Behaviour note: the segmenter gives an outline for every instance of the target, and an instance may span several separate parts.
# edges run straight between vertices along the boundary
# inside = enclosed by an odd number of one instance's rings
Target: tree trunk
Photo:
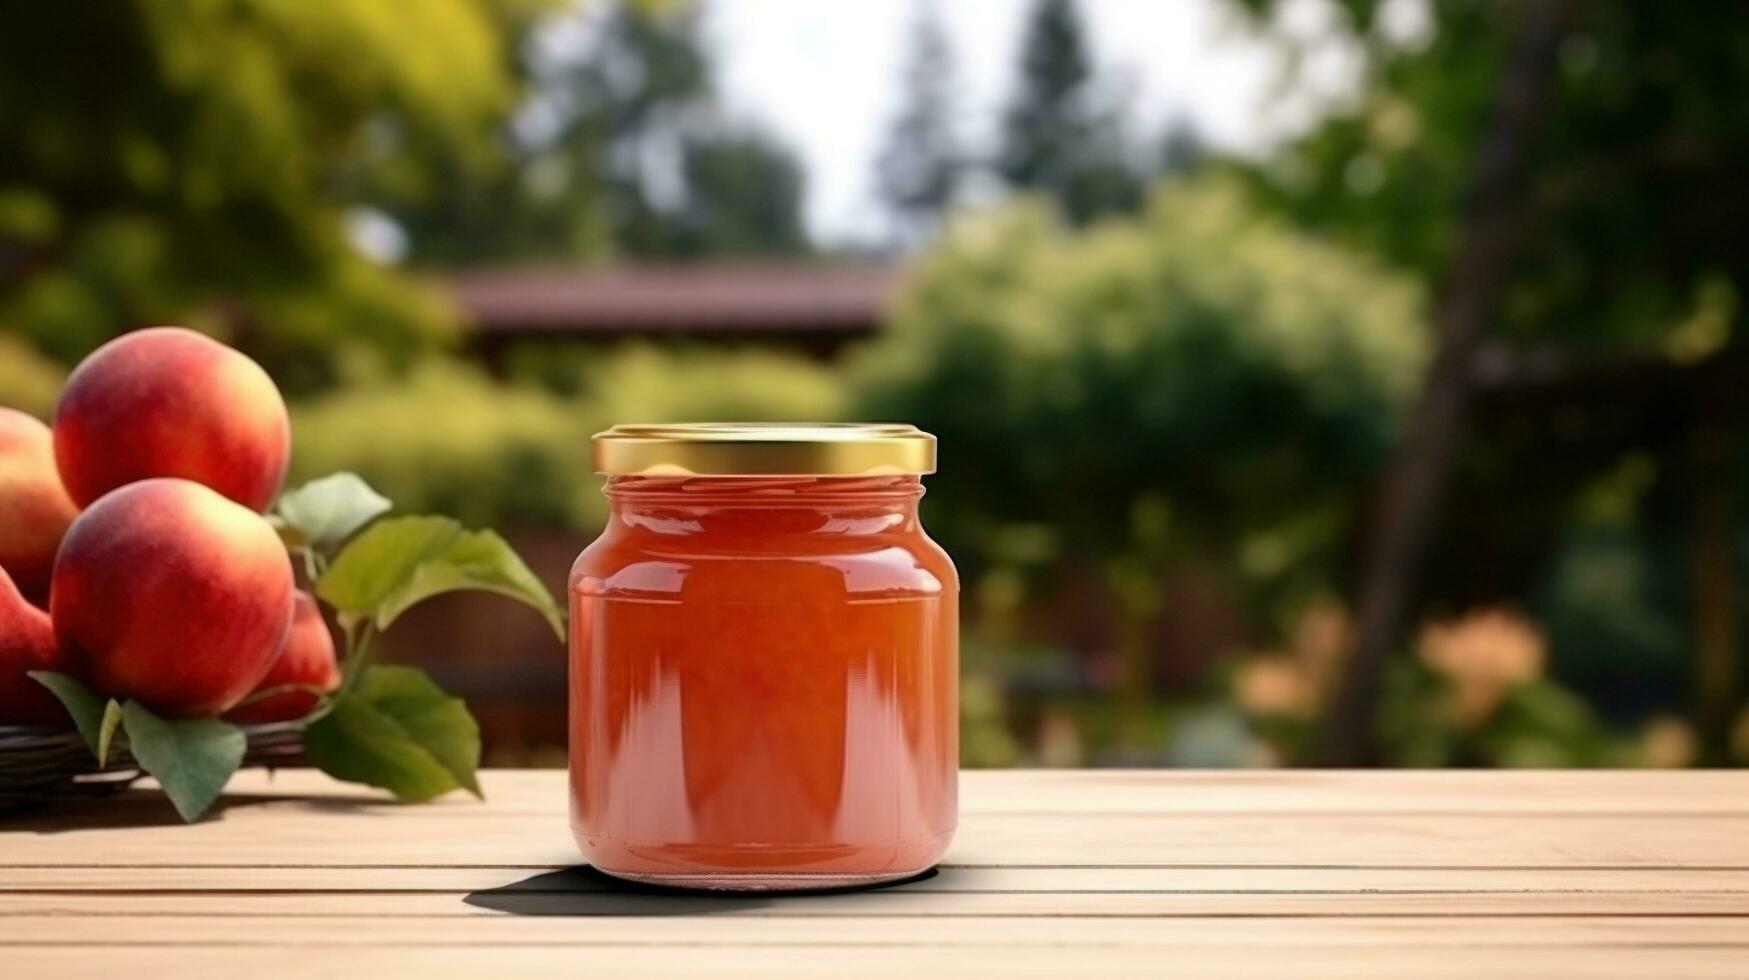
[[[1521,5],[1516,35],[1499,80],[1489,130],[1484,136],[1463,206],[1461,233],[1436,312],[1436,353],[1405,439],[1384,476],[1379,508],[1358,584],[1356,645],[1323,732],[1320,760],[1325,765],[1353,766],[1378,762],[1375,726],[1385,664],[1398,639],[1415,576],[1462,431],[1469,400],[1472,363],[1493,312],[1526,221],[1522,199],[1528,153],[1549,100],[1558,47],[1574,20],[1579,0],[1533,0]]]

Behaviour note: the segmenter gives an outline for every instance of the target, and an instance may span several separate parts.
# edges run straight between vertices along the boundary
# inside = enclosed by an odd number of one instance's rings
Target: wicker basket
[[[106,766],[100,767],[78,732],[44,728],[0,726],[0,814],[64,801],[108,795],[120,791],[144,775],[124,744],[116,745]],[[248,742],[243,766],[273,767],[294,764],[302,758],[302,722],[290,722],[242,727]]]

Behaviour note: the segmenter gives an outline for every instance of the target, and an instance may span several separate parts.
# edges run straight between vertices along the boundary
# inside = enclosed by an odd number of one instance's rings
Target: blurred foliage
[[[970,162],[956,130],[960,106],[956,102],[958,87],[952,51],[937,9],[926,4],[917,6],[901,80],[901,102],[876,163],[876,184],[883,202],[896,219],[901,243],[917,243],[932,233],[939,218],[953,202]]]
[[[589,464],[589,435],[617,421],[841,419],[844,400],[835,376],[822,367],[802,359],[761,353],[677,352],[635,347],[592,360],[571,397],[536,386],[495,381],[473,366],[433,360],[398,378],[370,378],[294,405],[294,482],[335,471],[354,471],[407,510],[447,514],[473,526],[545,526],[587,532],[599,527],[606,511]]]
[[[1477,425],[1460,458],[1419,602],[1424,610],[1503,600],[1523,605],[1548,627],[1555,674],[1619,726],[1673,706],[1717,708],[1742,692],[1718,689],[1721,678],[1749,668],[1741,614],[1746,592],[1729,580],[1749,555],[1749,536],[1726,523],[1701,528],[1697,501],[1712,493],[1728,514],[1749,508],[1749,457],[1734,438],[1725,463],[1700,460],[1703,429],[1738,432],[1745,418],[1734,392],[1749,348],[1740,325],[1749,281],[1749,201],[1740,176],[1749,170],[1749,47],[1742,42],[1741,7],[1724,0],[1662,6],[1619,0],[1573,3],[1572,30],[1559,42],[1548,100],[1525,159],[1520,226],[1510,243],[1509,274],[1491,316],[1498,364],[1514,351],[1579,371],[1589,365],[1624,365],[1614,386],[1500,409]],[[1448,288],[1478,154],[1489,135],[1503,68],[1532,3],[1431,3],[1426,32],[1392,31],[1385,0],[1341,0],[1338,36],[1296,40],[1278,31],[1284,45],[1347,43],[1365,63],[1360,94],[1251,174],[1264,200],[1307,228],[1376,255],[1437,291]],[[1697,627],[1703,594],[1734,627],[1705,641]],[[1725,534],[1738,537],[1725,558],[1700,566],[1696,541]],[[1281,0],[1240,0],[1273,30]],[[1725,734],[1715,722],[1707,732],[1709,761],[1725,759]],[[1711,364],[1708,383],[1657,380]]]
[[[297,478],[354,469],[410,509],[449,513],[472,525],[543,525],[588,533],[604,515],[587,459],[589,434],[615,421],[884,418],[910,420],[940,435],[947,467],[930,481],[927,522],[959,560],[968,586],[964,748],[968,764],[1127,762],[1252,766],[1300,759],[1340,666],[1347,617],[1337,601],[1372,482],[1428,358],[1423,301],[1445,287],[1474,166],[1522,4],[1431,3],[1426,35],[1392,33],[1383,0],[1337,0],[1349,44],[1365,63],[1360,93],[1276,155],[1143,194],[1153,163],[1131,152],[1119,103],[1107,97],[1072,0],[1035,0],[995,158],[980,164],[1036,200],[960,221],[917,267],[892,329],[840,369],[769,353],[633,347],[607,352],[511,346],[493,374],[434,356],[456,324],[447,298],[417,275],[365,258],[361,227],[401,236],[414,263],[803,253],[802,172],[793,153],[723,109],[694,3],[623,0],[574,8],[554,0],[206,0],[41,4],[0,2],[0,402],[47,416],[66,366],[119,330],[178,321],[236,343],[265,363],[293,396]],[[1693,729],[1663,713],[1689,705],[1694,638],[1693,419],[1688,406],[1595,397],[1481,414],[1463,457],[1417,609],[1435,617],[1393,666],[1383,736],[1390,759],[1405,765],[1675,764],[1749,757],[1749,710],[1698,756]],[[1597,0],[1561,48],[1552,105],[1530,156],[1526,225],[1496,322],[1518,353],[1565,347],[1568,364],[1626,351],[1670,367],[1741,354],[1748,267],[1749,57],[1727,0],[1661,6]],[[924,17],[882,175],[885,198],[917,228],[932,228],[967,163],[953,139],[948,47]],[[1198,588],[1237,625],[1210,642],[1224,645],[1171,680],[1173,599]],[[1181,123],[1160,138],[1161,168],[1194,170],[1207,153]],[[1749,448],[1722,463],[1743,512]],[[1268,23],[1286,0],[1235,0]],[[1063,622],[1078,613],[1104,628],[1079,636]]]
[[[660,422],[742,420],[751,421],[839,420],[845,418],[845,397],[840,379],[831,368],[798,357],[761,352],[671,351],[634,347],[602,359],[590,368],[584,397],[599,413],[604,425],[632,419]]]
[[[1738,718],[1733,728],[1732,735],[1732,760],[1740,765],[1749,766],[1749,708],[1745,708]]]
[[[1134,762],[1203,768],[1275,767],[1304,760],[1349,650],[1352,625],[1345,607],[1328,597],[1309,602],[1292,621],[1280,644],[1227,658],[1207,673],[1207,687],[1196,696],[1155,705],[1149,723],[1161,749],[1141,755],[1123,749],[1107,698],[1057,689],[1029,708],[1017,712],[1013,678],[1006,699],[985,694],[982,664],[1031,659],[1026,649],[992,651],[973,641],[966,652],[972,710],[965,715],[968,765],[1077,765]],[[1696,732],[1690,724],[1670,714],[1653,714],[1636,726],[1607,726],[1575,692],[1547,674],[1548,646],[1544,634],[1523,615],[1497,608],[1484,608],[1424,625],[1408,655],[1391,664],[1381,733],[1387,765],[1410,767],[1501,767],[1688,766],[1700,759]],[[1739,722],[1740,749],[1749,749],[1749,715]]]
[[[588,424],[564,402],[537,390],[512,388],[495,383],[473,368],[433,361],[402,377],[351,386],[293,405],[294,483],[332,472],[351,471],[411,512],[444,513],[474,527],[529,523],[578,527],[587,511],[581,498],[591,482],[587,457]]]
[[[1522,615],[1490,607],[1424,626],[1413,648],[1414,656],[1400,658],[1390,666],[1381,735],[1387,764],[1408,767],[1503,767],[1686,766],[1696,761],[1697,745],[1694,730],[1676,718],[1657,715],[1632,735],[1620,735],[1604,724],[1577,694],[1546,674],[1547,646],[1543,633]],[[1313,604],[1283,649],[1248,654],[1228,666],[1214,702],[1188,712],[1172,734],[1171,759],[1175,764],[1209,766],[1277,765],[1304,758],[1346,649],[1347,616],[1338,605]]]
[[[1100,103],[1086,31],[1075,0],[1035,0],[1022,42],[1019,81],[1003,120],[1001,142],[995,170],[1013,189],[1047,193],[1073,222],[1081,225],[1107,213],[1133,211],[1143,202],[1145,181],[1126,158],[1122,120],[1115,107]]]
[[[1553,673],[1581,692],[1614,721],[1628,722],[1686,701],[1691,640],[1685,616],[1689,596],[1681,568],[1685,550],[1681,542],[1658,541],[1649,528],[1612,532],[1579,528],[1571,529],[1551,558],[1546,583],[1532,609],[1549,630]]]
[[[1523,768],[1590,767],[1625,763],[1609,732],[1582,699],[1562,685],[1545,678],[1518,684],[1503,693],[1498,707],[1483,720],[1453,717],[1445,710],[1452,693],[1452,682],[1413,660],[1394,661],[1387,683],[1384,718],[1386,759],[1393,765],[1421,768],[1478,766]]]
[[[66,373],[60,366],[39,355],[21,338],[0,334],[0,406],[18,409],[47,420],[51,415]]]
[[[1009,699],[1001,674],[975,638],[968,637],[962,648],[960,703],[961,742],[960,755],[962,765],[977,768],[998,768],[1014,766],[1023,758],[1020,740],[1014,732],[1009,714]]]
[[[1018,574],[1037,591],[1077,567],[1091,569],[1111,603],[1109,649],[1090,651],[1114,662],[1121,706],[1116,742],[1137,750],[1161,743],[1152,707],[1159,651],[1155,635],[1173,574],[1197,575],[1264,632],[1309,596],[1330,590],[1359,501],[1353,491],[1382,460],[1425,356],[1418,292],[1374,265],[1296,233],[1251,205],[1231,181],[1210,179],[1166,185],[1142,216],[1069,232],[1038,207],[1020,206],[965,222],[920,266],[889,332],[862,356],[854,374],[857,416],[909,420],[936,434],[953,464],[931,480],[925,516],[975,588],[989,575]]]
[[[1612,0],[1581,4],[1578,28],[1560,47],[1555,88],[1528,164],[1529,232],[1519,243],[1497,330],[1516,337],[1571,340],[1593,348],[1608,341],[1648,343],[1681,357],[1727,343],[1739,298],[1749,295],[1749,196],[1742,192],[1741,175],[1749,169],[1749,105],[1739,95],[1749,84],[1749,52],[1736,29],[1742,8],[1728,0],[1703,0],[1671,7]],[[1427,3],[1433,22],[1426,37],[1407,43],[1391,41],[1381,27],[1382,0],[1343,0],[1352,34],[1369,57],[1364,95],[1262,170],[1261,184],[1294,217],[1438,284],[1449,264],[1473,161],[1487,128],[1499,72],[1523,5]],[[1694,328],[1694,317],[1722,302],[1727,312]],[[1243,0],[1253,10],[1273,9],[1276,0]]]
[[[50,357],[69,363],[114,333],[143,323],[192,320],[253,350],[291,382],[322,380],[336,349],[364,344],[396,358],[445,334],[445,308],[410,279],[366,263],[347,238],[346,222],[362,184],[421,155],[440,155],[466,164],[514,103],[517,86],[504,50],[545,5],[535,0],[412,0],[387,6],[334,0],[216,0],[176,3],[123,0],[95,5],[15,2],[0,9],[0,226],[0,329],[19,332]]]
[[[1254,767],[1292,763],[1305,758],[1319,718],[1332,693],[1350,647],[1353,628],[1346,608],[1326,595],[1309,601],[1294,618],[1280,645],[1232,659],[1211,672],[1212,695],[1206,705],[1188,712],[1172,731],[1169,761],[1175,765]]]
[[[557,33],[579,39],[563,50],[532,43],[524,64],[534,95],[491,144],[490,165],[468,171],[438,159],[426,172],[442,176],[444,193],[433,195],[425,182],[413,179],[381,184],[382,200],[410,235],[413,259],[431,264],[557,257],[592,259],[614,256],[679,259],[742,254],[800,254],[809,248],[801,217],[804,174],[795,155],[763,132],[728,119],[717,97],[711,61],[699,38],[700,9],[695,3],[603,0],[571,13]]]
[[[1428,628],[1391,670],[1384,738],[1391,760],[1412,765],[1677,765],[1744,757],[1749,718],[1737,723],[1731,749],[1666,713],[1731,696],[1715,688],[1730,666],[1700,667],[1697,602],[1712,595],[1713,645],[1743,664],[1741,567],[1749,552],[1737,515],[1749,507],[1749,454],[1740,445],[1741,310],[1749,283],[1749,201],[1739,177],[1749,170],[1749,49],[1732,29],[1741,13],[1723,0],[1667,8],[1612,0],[1575,4],[1578,28],[1560,44],[1553,89],[1525,165],[1524,226],[1512,242],[1509,278],[1495,307],[1490,366],[1539,365],[1523,391],[1491,390],[1458,462],[1416,613],[1525,608],[1541,626],[1499,611],[1467,614]],[[1110,417],[1085,418],[1086,454],[1056,452],[1020,390],[1039,406],[1077,403],[1076,388],[1041,373],[1008,389],[973,367],[1031,343],[985,330],[956,373],[910,369],[913,377],[934,377],[933,405],[908,414],[944,428],[944,445],[998,446],[1007,453],[960,505],[954,472],[935,479],[932,499],[963,554],[1038,555],[1053,569],[1100,539],[1096,521],[1054,512],[1028,496],[1032,457],[1067,475],[1052,488],[1133,539],[1105,567],[1127,617],[1154,615],[1164,568],[1227,544],[1228,564],[1203,560],[1234,595],[1251,598],[1281,547],[1251,544],[1264,529],[1305,521],[1324,542],[1289,597],[1340,583],[1348,517],[1322,509],[1317,485],[1278,476],[1249,482],[1280,491],[1276,511],[1220,480],[1248,437],[1205,408],[1218,452],[1122,425],[1127,444],[1103,441]],[[1490,133],[1502,69],[1529,3],[1426,3],[1427,30],[1403,29],[1403,5],[1377,0],[1337,0],[1339,30],[1312,38],[1285,15],[1286,0],[1241,0],[1282,43],[1292,65],[1307,68],[1334,47],[1360,56],[1360,90],[1282,151],[1244,169],[1256,206],[1396,270],[1434,297],[1447,288],[1480,150]],[[1203,700],[1168,710],[1168,762],[1241,765],[1301,758],[1324,698],[1327,673],[1277,649],[1217,666]],[[1032,84],[1086,78],[1067,5],[1041,2],[1028,47]],[[969,323],[1010,294],[1024,297],[1040,324],[1065,320],[1032,284],[1064,273],[1043,263],[1003,279],[995,262],[984,265],[987,292],[954,308]],[[1245,417],[1266,445],[1295,445],[1353,498],[1372,470],[1272,424],[1267,411]],[[1142,504],[1098,493],[1098,478],[1138,454],[1201,465],[1194,479],[1117,467],[1113,485],[1173,488]],[[1248,360],[1217,344],[1207,351],[1138,356],[1218,380]],[[1244,617],[1259,643],[1272,643],[1295,604],[1247,600]],[[1711,375],[1712,393],[1684,389],[1678,371],[1707,363],[1737,367]],[[1725,559],[1700,568],[1697,538],[1733,534]],[[1595,364],[1614,385],[1564,390],[1554,384]],[[1087,760],[1103,759],[1097,724],[1076,721]],[[1028,249],[1013,228],[991,235],[990,253]],[[1732,447],[1702,462],[1704,422]],[[1077,692],[1033,694],[1010,682],[1019,699],[1074,704]],[[1722,518],[1699,525],[1697,500],[1723,498]],[[1031,705],[1006,722],[1020,732],[1052,709]],[[939,420],[974,419],[954,442]],[[1235,256],[1234,248],[1210,247],[1211,263]],[[1025,740],[1045,751],[1042,724]],[[1157,389],[1196,390],[1174,377]]]
[[[1432,767],[1485,765],[1515,767],[1593,766],[1613,761],[1611,736],[1581,699],[1545,676],[1546,644],[1540,632],[1522,617],[1498,611],[1482,611],[1448,623],[1430,624],[1420,635],[1416,660],[1398,660],[1388,681],[1384,724],[1388,757],[1401,766]]]
[[[1373,265],[1296,233],[1254,208],[1235,185],[1213,180],[1167,186],[1142,217],[1069,233],[1036,208],[1019,207],[965,222],[919,268],[891,329],[862,359],[855,374],[858,416],[907,419],[937,434],[955,464],[930,481],[930,523],[976,575],[990,566],[1128,557],[1138,562],[1203,560],[1232,572],[1234,584],[1281,586],[1308,572],[1321,587],[1355,504],[1353,487],[1378,465],[1421,367],[1425,335],[1417,291]]]

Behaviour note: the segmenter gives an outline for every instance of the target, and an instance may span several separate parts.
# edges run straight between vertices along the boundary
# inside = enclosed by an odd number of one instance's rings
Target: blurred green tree
[[[1365,55],[1367,81],[1360,99],[1340,110],[1258,175],[1268,196],[1305,225],[1366,249],[1423,280],[1436,295],[1439,356],[1411,436],[1387,474],[1383,496],[1390,500],[1362,580],[1359,668],[1333,716],[1348,720],[1331,745],[1333,761],[1360,761],[1382,678],[1382,652],[1399,644],[1402,622],[1428,597],[1405,586],[1422,563],[1442,486],[1477,470],[1457,453],[1479,383],[1524,388],[1564,414],[1566,432],[1588,430],[1604,438],[1564,439],[1563,452],[1588,458],[1563,486],[1544,480],[1546,492],[1570,496],[1635,454],[1660,461],[1663,484],[1689,495],[1675,511],[1679,533],[1694,543],[1689,561],[1666,572],[1691,579],[1691,594],[1676,601],[1691,608],[1697,699],[1714,758],[1722,757],[1743,651],[1736,607],[1744,484],[1728,478],[1743,466],[1725,434],[1744,419],[1739,397],[1749,353],[1736,326],[1749,280],[1749,200],[1739,177],[1749,166],[1749,107],[1737,95],[1749,82],[1749,55],[1732,29],[1741,11],[1726,0],[1707,0],[1668,9],[1619,0],[1428,4],[1428,30],[1394,37],[1386,5],[1378,0],[1344,0],[1347,38]],[[1520,488],[1517,474],[1550,458],[1551,442],[1524,443],[1524,457],[1489,467],[1507,482],[1465,485],[1464,499]],[[1607,421],[1622,403],[1656,409],[1634,427]],[[1245,7],[1267,14],[1274,0],[1244,0]],[[1585,403],[1537,393],[1588,392]],[[1668,608],[1642,612],[1644,621],[1669,619]],[[1599,376],[1618,379],[1608,392],[1590,382]]]
[[[388,6],[335,0],[219,0],[197,3],[42,4],[9,0],[0,7],[0,226],[0,328],[20,333],[45,355],[70,362],[123,328],[170,319],[205,327],[256,352],[295,388],[331,377],[349,349],[397,357],[445,335],[446,306],[415,281],[367,260],[349,237],[348,227],[372,174],[424,155],[471,161],[516,99],[515,77],[504,51],[546,5],[540,0],[413,0]]]
[[[537,385],[500,382],[473,366],[433,359],[397,378],[344,386],[294,405],[294,481],[343,470],[357,472],[407,510],[447,513],[471,525],[561,528],[583,533],[597,530],[606,512],[589,459],[589,434],[623,420],[684,421],[703,419],[794,420],[843,418],[845,400],[840,380],[829,368],[800,358],[759,352],[679,351],[633,347],[591,359],[569,395],[560,395]]]
[[[758,129],[728,120],[716,98],[712,67],[699,38],[699,8],[694,3],[618,0],[593,5],[560,31],[564,44],[531,44],[525,66],[535,91],[514,122],[500,133],[491,167],[457,176],[453,193],[398,195],[399,187],[385,187],[389,210],[410,233],[413,259],[430,265],[542,257],[594,259],[613,255],[673,259],[728,255],[795,255],[809,249],[801,215],[804,173],[792,152]]]
[[[1213,155],[1202,133],[1191,119],[1180,117],[1169,122],[1157,140],[1156,157],[1159,171],[1164,174],[1192,174],[1211,161]]]
[[[1513,257],[1495,314],[1497,335],[1513,340],[1578,342],[1594,350],[1611,343],[1638,349],[1704,354],[1728,340],[1731,314],[1749,287],[1749,264],[1741,261],[1749,235],[1749,199],[1739,179],[1749,161],[1749,107],[1737,94],[1749,78],[1749,58],[1731,30],[1719,30],[1742,13],[1730,0],[1703,0],[1668,11],[1625,0],[1586,3],[1555,34],[1546,101],[1524,153],[1524,203],[1530,213],[1512,244]],[[1501,79],[1528,4],[1448,3],[1427,5],[1432,21],[1424,36],[1395,40],[1383,29],[1378,0],[1345,0],[1350,36],[1368,55],[1368,83],[1360,100],[1341,109],[1262,171],[1262,184],[1297,220],[1382,257],[1438,287],[1450,281],[1478,159],[1495,117]],[[1721,289],[1727,294],[1725,321],[1679,331]],[[1268,8],[1268,0],[1246,0],[1247,6]]]
[[[914,244],[928,237],[955,196],[967,161],[955,130],[957,85],[952,51],[935,7],[925,1],[918,4],[911,30],[910,46],[901,81],[901,106],[890,127],[886,143],[875,165],[880,196],[897,221],[900,244]]]
[[[1285,614],[1288,605],[1330,588],[1335,558],[1357,505],[1353,490],[1382,460],[1424,361],[1425,330],[1417,291],[1376,265],[1292,231],[1254,206],[1233,182],[1212,179],[1163,188],[1143,216],[1068,233],[1036,209],[1012,209],[957,227],[922,265],[890,331],[865,357],[855,383],[858,416],[909,419],[936,433],[955,462],[930,482],[930,519],[973,583],[994,566],[1094,567],[1122,609],[1126,702],[1134,712],[1151,693],[1149,628],[1159,612],[1166,576],[1189,567],[1210,575],[1262,623]]]
[[[731,129],[687,136],[680,149],[683,198],[678,207],[653,204],[647,196],[632,196],[633,201],[645,201],[619,230],[618,245],[623,254],[642,257],[691,259],[744,256],[797,256],[811,249],[801,217],[805,176],[799,160],[789,150],[754,129]]]
[[[1107,213],[1134,211],[1142,201],[1144,184],[1125,157],[1120,116],[1096,99],[1094,70],[1076,0],[1036,0],[1022,44],[1019,81],[1003,119],[1001,144],[996,163],[997,172],[1013,188],[1050,194],[1073,223],[1083,224]]]

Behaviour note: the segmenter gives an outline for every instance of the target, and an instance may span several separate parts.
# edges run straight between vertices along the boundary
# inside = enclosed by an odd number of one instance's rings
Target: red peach
[[[296,594],[292,626],[280,656],[256,689],[257,693],[290,685],[298,685],[329,693],[339,689],[342,679],[332,636],[313,597],[300,589]],[[300,690],[271,695],[258,701],[246,701],[226,715],[227,720],[239,723],[254,724],[295,720],[305,717],[315,708],[318,699],[316,693]]]
[[[290,424],[284,400],[264,370],[248,357],[203,335],[177,327],[158,327],[125,334],[94,351],[71,373],[57,405],[53,424],[55,453],[62,479],[73,499],[84,507],[114,488],[151,477],[180,477],[201,483],[259,513],[272,504],[283,482],[290,453]]]
[[[75,520],[63,541],[52,579],[50,611],[57,637],[81,672],[101,693],[136,700],[155,712],[173,717],[218,715],[234,706],[260,683],[282,648],[291,623],[294,587],[290,562],[279,537],[263,517],[195,482],[159,477],[129,484],[102,497]]]
[[[8,408],[0,408],[0,567],[8,571],[19,590],[35,602],[45,600],[55,554],[63,534],[78,512],[62,484],[55,465],[52,437],[48,427],[30,415]]]
[[[49,615],[29,604],[4,570],[0,570],[0,724],[43,725],[67,726],[71,720],[66,711],[54,696],[26,672],[39,670],[67,672],[67,666],[57,644]]]

